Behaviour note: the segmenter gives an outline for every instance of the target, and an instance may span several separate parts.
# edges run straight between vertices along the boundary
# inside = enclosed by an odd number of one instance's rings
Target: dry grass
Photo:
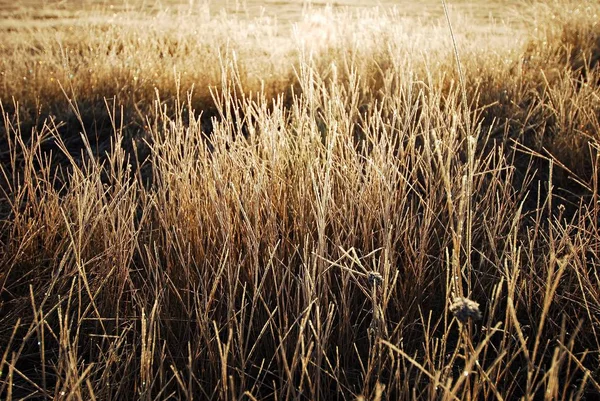
[[[1,399],[144,399],[428,399],[432,400],[513,399],[580,400],[599,393],[600,313],[599,242],[600,90],[598,5],[592,1],[533,6],[538,31],[526,42],[503,46],[488,38],[457,31],[465,92],[461,91],[448,30],[434,27],[413,33],[397,13],[312,13],[301,23],[326,42],[298,32],[294,42],[285,41],[274,21],[243,22],[224,16],[217,21],[186,15],[80,17],[51,24],[34,20],[26,28],[4,27],[0,62],[3,123],[0,135],[0,393]],[[478,302],[481,320],[453,316],[460,297]]]

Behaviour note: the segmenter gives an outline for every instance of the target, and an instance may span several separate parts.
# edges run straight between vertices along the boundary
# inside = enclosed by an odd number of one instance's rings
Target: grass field
[[[446,26],[411,22],[395,11],[367,10],[358,13],[322,9],[305,15],[291,34],[270,17],[244,20],[225,14],[213,18],[201,13],[79,12],[74,16],[46,8],[33,15],[13,12],[0,22],[0,98],[2,114],[0,133],[0,399],[113,400],[197,399],[243,400],[585,400],[600,395],[600,4],[591,0],[532,3],[523,14],[522,31],[480,30],[454,14],[455,42]]]

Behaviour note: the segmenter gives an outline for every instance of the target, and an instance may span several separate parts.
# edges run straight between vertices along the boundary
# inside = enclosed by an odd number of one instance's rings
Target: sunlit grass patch
[[[0,398],[95,399],[519,399],[581,400],[599,392],[600,281],[596,272],[599,247],[598,85],[596,4],[590,2],[578,8],[535,6],[538,32],[520,41],[456,29],[457,51],[465,76],[459,76],[453,46],[446,26],[418,27],[397,12],[313,10],[291,29],[268,18],[246,21],[226,15],[213,19],[187,14],[116,14],[4,32],[12,39],[0,43],[2,122],[0,134]]]

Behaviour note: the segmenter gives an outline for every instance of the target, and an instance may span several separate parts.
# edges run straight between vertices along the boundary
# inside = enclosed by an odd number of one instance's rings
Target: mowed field
[[[0,399],[113,400],[585,400],[600,395],[600,5],[593,0],[519,3],[497,2],[488,9],[463,2],[448,5],[448,25],[442,4],[422,6],[433,11],[345,2],[330,7],[264,2],[265,12],[255,11],[256,1],[215,10],[215,3],[103,2],[0,1]]]

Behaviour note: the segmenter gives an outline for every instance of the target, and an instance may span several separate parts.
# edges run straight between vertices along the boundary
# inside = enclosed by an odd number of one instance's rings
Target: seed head
[[[481,319],[482,315],[479,309],[479,304],[476,302],[464,297],[456,297],[451,305],[449,309],[452,314],[462,323],[466,322],[470,319],[477,320]]]
[[[368,281],[371,286],[378,285],[382,283],[383,283],[383,278],[381,274],[375,271],[372,271],[368,273]]]

